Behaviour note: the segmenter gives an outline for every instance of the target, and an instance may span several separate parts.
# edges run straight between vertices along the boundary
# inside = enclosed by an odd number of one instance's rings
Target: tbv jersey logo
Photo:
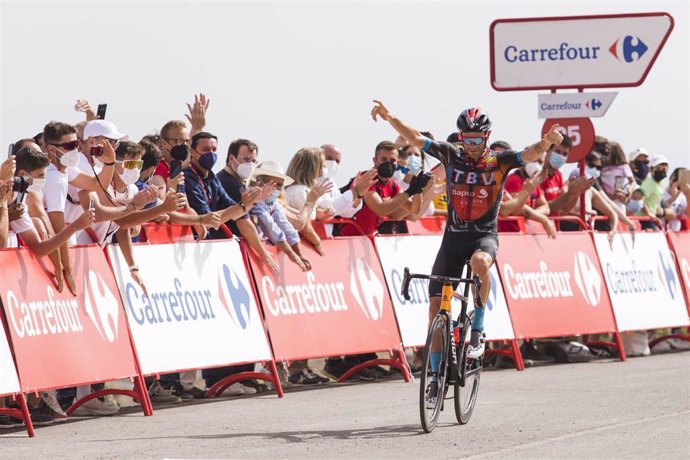
[[[350,277],[350,291],[361,310],[368,319],[379,320],[382,316],[383,312],[384,286],[367,261],[357,257],[352,263]]]
[[[595,265],[585,252],[579,251],[575,254],[574,267],[574,272],[576,284],[584,297],[588,305],[595,306],[599,304],[601,297],[602,279]]]
[[[648,50],[648,46],[638,37],[630,35],[619,38],[610,46],[609,51],[614,57],[620,61],[628,63],[639,61]]]
[[[90,271],[85,277],[85,283],[84,304],[85,310],[103,340],[114,343],[118,336],[119,303],[116,297],[110,290],[100,274]]]
[[[675,299],[675,295],[678,283],[673,269],[672,262],[668,260],[664,257],[663,253],[659,252],[659,258],[657,264],[657,271],[661,284],[672,299]]]
[[[218,287],[219,285],[219,296],[224,306],[235,324],[240,326],[243,329],[247,329],[250,323],[251,315],[251,299],[250,294],[234,270],[223,264],[219,272]]]

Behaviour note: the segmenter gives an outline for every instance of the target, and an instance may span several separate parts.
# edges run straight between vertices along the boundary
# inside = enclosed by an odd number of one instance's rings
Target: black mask
[[[667,175],[666,171],[658,170],[653,173],[653,178],[656,182],[660,182],[667,177]]]
[[[396,168],[396,162],[382,162],[377,167],[377,176],[383,179],[387,179],[393,176],[395,172]]]
[[[642,179],[646,178],[649,172],[649,165],[639,160],[636,160],[633,162],[637,169],[637,173],[635,174],[638,178]]]

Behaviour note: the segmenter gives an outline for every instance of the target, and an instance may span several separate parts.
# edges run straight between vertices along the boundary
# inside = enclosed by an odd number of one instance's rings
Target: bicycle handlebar
[[[409,268],[405,266],[401,290],[401,294],[408,302],[411,298],[409,292],[409,284],[413,278],[433,280],[441,282],[444,284],[451,284],[456,282],[460,283],[464,283],[473,282],[473,279],[462,278],[458,278],[436,275],[432,275],[414,274],[410,273]]]

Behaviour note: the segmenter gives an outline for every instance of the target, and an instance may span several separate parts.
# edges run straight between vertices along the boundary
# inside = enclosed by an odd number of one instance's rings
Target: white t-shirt
[[[304,185],[300,184],[291,185],[285,189],[285,200],[287,205],[299,211],[300,211],[304,208],[310,189]],[[316,219],[316,210],[315,206],[312,210],[310,217],[311,221]]]
[[[79,174],[79,170],[75,168],[67,168],[64,173],[59,171],[55,165],[50,164],[46,170],[45,179],[45,184],[43,190],[43,202],[46,212],[65,212],[68,189],[68,182],[76,178]]]
[[[683,193],[679,193],[675,200],[668,206],[674,211],[676,215],[680,217],[685,216],[688,207],[687,198]],[[670,231],[679,232],[681,229],[681,219],[673,219],[668,222]],[[662,201],[666,202],[670,199],[670,195],[667,190],[664,190],[662,197]]]
[[[341,193],[337,185],[333,179],[328,179],[333,185],[332,189],[317,200],[317,207],[322,208],[332,207],[335,211],[335,215],[344,218],[351,218],[362,208],[362,199],[357,207],[353,207],[354,194],[351,190],[347,190],[345,193]]]

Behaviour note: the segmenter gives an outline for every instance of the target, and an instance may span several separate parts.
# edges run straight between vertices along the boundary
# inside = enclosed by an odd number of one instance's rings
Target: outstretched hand
[[[389,111],[386,107],[381,101],[377,100],[372,100],[375,104],[371,111],[371,115],[374,121],[377,121],[377,116],[382,118],[385,121],[389,121],[392,116]]]
[[[184,115],[190,123],[193,131],[202,131],[206,124],[206,120],[205,116],[210,103],[210,99],[207,99],[206,94],[201,93],[195,96],[194,103],[191,105],[187,103],[189,114]]]

